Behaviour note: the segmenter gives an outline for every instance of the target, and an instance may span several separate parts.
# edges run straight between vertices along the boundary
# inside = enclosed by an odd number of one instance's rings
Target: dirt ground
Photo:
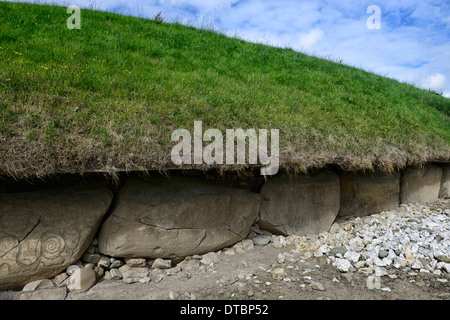
[[[390,292],[379,289],[368,290],[367,285],[367,275],[356,272],[352,273],[341,273],[334,267],[326,263],[326,257],[313,258],[295,263],[286,262],[282,264],[277,262],[277,254],[289,252],[294,249],[294,244],[279,249],[269,245],[255,248],[244,253],[229,256],[224,254],[220,255],[220,261],[216,263],[207,271],[190,273],[190,277],[185,273],[181,272],[175,275],[167,276],[160,282],[124,284],[121,280],[101,280],[85,293],[68,293],[65,300],[169,300],[173,298],[179,300],[320,300],[328,299],[337,300],[450,300],[450,289],[449,282],[444,283],[436,279],[443,278],[450,280],[449,274],[438,276],[431,274],[404,272],[395,269],[396,279],[385,276],[381,277],[381,288],[389,288]],[[270,270],[276,267],[283,267],[285,274],[284,280],[274,280]],[[309,282],[320,282],[323,286],[323,291],[312,289]]]

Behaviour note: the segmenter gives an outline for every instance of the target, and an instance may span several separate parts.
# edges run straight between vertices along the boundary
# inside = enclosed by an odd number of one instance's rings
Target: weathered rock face
[[[148,182],[136,179],[128,180],[117,196],[115,206],[111,214],[104,223],[99,236],[99,249],[101,253],[115,257],[167,258],[176,259],[191,255],[214,251],[233,244],[247,236],[259,210],[260,204],[260,194],[251,193],[247,190],[228,187],[217,183],[191,177],[173,177],[169,179],[157,177],[152,179]]]
[[[442,177],[442,170],[440,167],[433,165],[427,165],[420,168],[409,168],[403,175],[401,181],[400,203],[404,204],[411,203],[423,203],[436,201],[438,198]]]
[[[329,230],[338,213],[340,204],[340,185],[339,178],[336,174],[329,172],[324,172],[314,176],[289,177],[285,175],[274,177],[265,183],[261,190],[261,194],[263,198],[261,205],[260,218],[258,222],[261,228],[275,233],[279,233],[285,235],[304,235],[310,233],[318,233]]]
[[[32,280],[53,277],[79,259],[91,242],[104,215],[107,211],[112,200],[112,194],[106,187],[95,184],[80,184],[72,187],[12,194],[0,194],[0,290],[17,288]]]
[[[392,210],[397,208],[399,204],[400,183],[398,174],[394,174],[376,173],[367,175],[353,174],[348,174],[340,175],[340,195],[341,193],[339,216],[364,216],[381,212],[387,210]]]
[[[442,178],[439,195],[439,198],[450,198],[450,165],[446,165],[441,169],[443,169],[443,173]]]

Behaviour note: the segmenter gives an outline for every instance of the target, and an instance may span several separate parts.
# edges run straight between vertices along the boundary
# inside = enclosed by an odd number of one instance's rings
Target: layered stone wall
[[[450,196],[450,182],[449,165],[436,165],[430,164],[420,168],[412,168],[392,174],[378,173],[345,173],[326,170],[309,175],[295,175],[279,174],[266,180],[249,172],[239,175],[220,176],[200,173],[196,175],[172,174],[171,178],[158,175],[147,177],[126,176],[114,185],[104,179],[79,178],[70,177],[61,182],[41,182],[33,185],[0,179],[0,290],[19,288],[33,280],[53,277],[81,258],[96,235],[100,253],[109,257],[132,258],[170,259],[176,263],[187,256],[202,254],[230,246],[246,238],[254,224],[275,234],[290,235],[304,235],[328,231],[337,217],[362,216],[396,208],[400,203],[432,202]]]

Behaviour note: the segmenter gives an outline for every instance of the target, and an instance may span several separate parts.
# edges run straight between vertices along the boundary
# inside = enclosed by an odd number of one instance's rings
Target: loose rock
[[[22,291],[33,291],[41,289],[51,288],[54,287],[54,283],[51,280],[47,279],[43,279],[39,280],[36,280],[26,284],[23,288]]]
[[[267,235],[259,235],[252,238],[254,245],[259,246],[264,246],[268,244],[270,242],[271,236]]]
[[[219,259],[217,254],[214,252],[210,252],[208,253],[203,255],[201,261],[200,259],[200,263],[204,264],[205,265],[209,265],[212,263],[218,262]]]
[[[309,284],[309,285],[313,290],[324,291],[325,289],[323,285],[321,283],[317,282],[313,282]]]
[[[111,264],[111,262],[110,258],[103,256],[102,256],[97,263],[98,266],[101,267],[105,268],[106,269],[110,268]]]
[[[97,264],[101,257],[99,254],[92,253],[94,254],[88,253],[84,253],[81,259],[81,260],[86,263],[90,263]]]
[[[132,267],[145,267],[147,263],[145,258],[125,258],[124,260],[126,264]],[[161,258],[160,260],[162,260]]]
[[[171,268],[172,265],[171,260],[166,259],[156,258],[151,267],[152,268],[166,269]]]
[[[344,259],[337,259],[333,264],[334,267],[335,265],[337,269],[341,272],[348,272],[351,267],[351,263],[348,260]]]
[[[274,268],[271,273],[274,280],[283,280],[284,276],[285,278],[285,273],[283,268]]]

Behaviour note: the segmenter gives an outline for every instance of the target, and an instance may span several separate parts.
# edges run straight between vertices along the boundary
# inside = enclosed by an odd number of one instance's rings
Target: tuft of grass
[[[155,16],[154,19],[153,19],[156,24],[160,24],[164,22],[164,18],[162,12],[163,11],[159,11]]]
[[[395,168],[432,161],[448,162],[450,158],[450,100],[434,93],[352,67],[285,49],[250,43],[208,30],[189,27],[176,23],[163,23],[162,11],[151,20],[85,9],[81,10],[82,28],[69,30],[66,25],[68,15],[65,7],[20,3],[0,2],[0,160],[0,174],[17,176],[42,175],[60,172],[84,172],[94,170],[148,170],[172,168],[170,153],[174,143],[169,140],[172,130],[185,128],[192,132],[194,120],[203,121],[203,129],[216,128],[222,131],[239,128],[280,129],[280,167],[288,170],[301,171],[333,164],[347,170],[376,169],[390,171]]]

